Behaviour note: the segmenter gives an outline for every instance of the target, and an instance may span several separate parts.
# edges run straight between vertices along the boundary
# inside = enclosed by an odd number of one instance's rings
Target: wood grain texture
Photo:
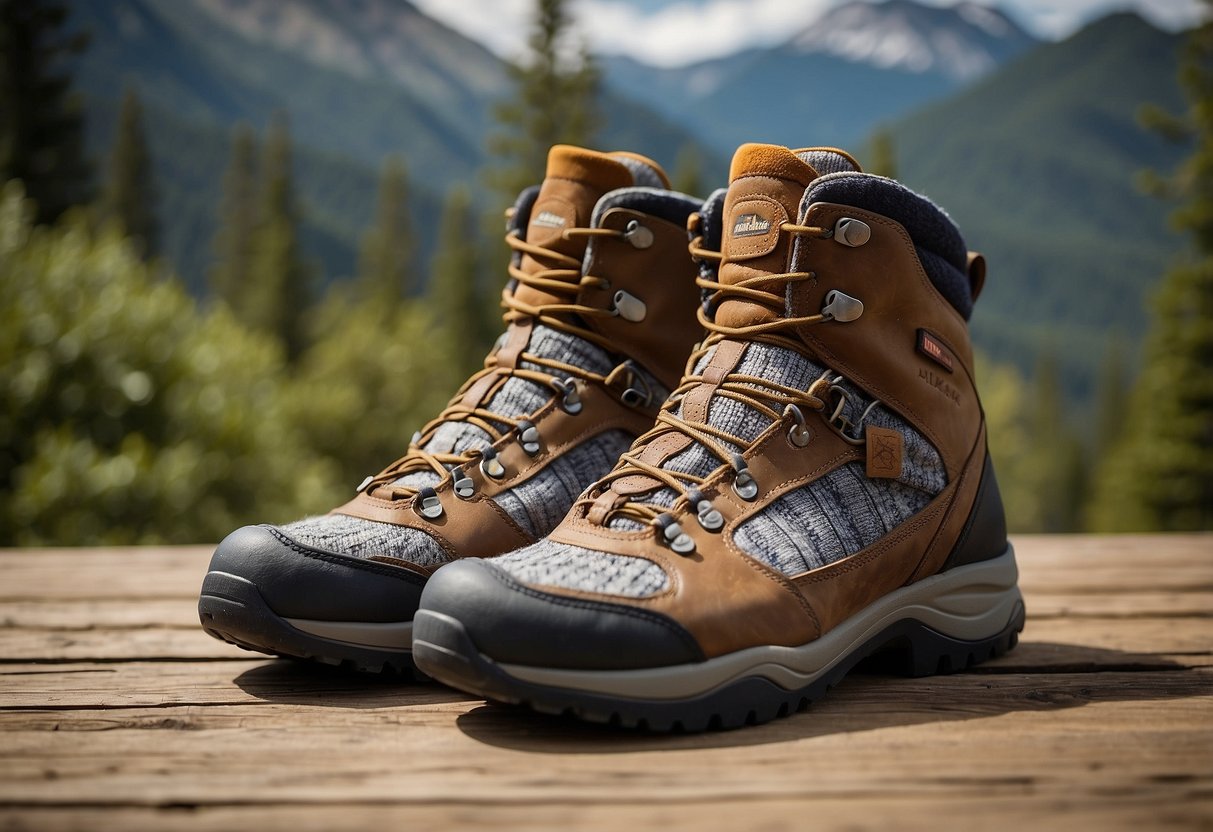
[[[0,552],[0,829],[315,830],[340,828],[601,830],[826,829],[1213,829],[1213,535],[1150,537],[1020,537],[1016,542],[1029,618],[1020,646],[1005,657],[961,674],[913,680],[883,675],[876,669],[851,676],[825,700],[788,719],[740,731],[689,736],[659,736],[622,732],[491,706],[442,686],[356,675],[247,653],[209,638],[197,628],[194,606],[209,547]]]

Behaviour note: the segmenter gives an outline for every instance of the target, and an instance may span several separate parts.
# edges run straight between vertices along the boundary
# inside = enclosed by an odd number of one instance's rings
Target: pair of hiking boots
[[[198,612],[206,632],[242,647],[372,671],[420,669],[435,679],[499,702],[630,726],[694,730],[767,721],[805,707],[867,656],[883,652],[915,676],[959,669],[1010,649],[1023,625],[1024,612],[974,379],[967,320],[984,281],[985,265],[940,208],[892,180],[867,174],[842,151],[750,144],[736,151],[727,187],[704,202],[672,191],[663,170],[644,156],[553,147],[543,184],[522,192],[509,216],[510,280],[503,294],[506,330],[489,356],[436,419],[415,434],[404,457],[362,483],[353,499],[326,516],[239,529],[219,545],[204,581]]]

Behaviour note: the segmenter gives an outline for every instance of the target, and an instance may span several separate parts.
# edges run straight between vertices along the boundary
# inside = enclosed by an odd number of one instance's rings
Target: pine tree
[[[1029,404],[1028,427],[1030,442],[1028,475],[1033,481],[1032,491],[1035,501],[1033,531],[1068,532],[1077,530],[1085,491],[1085,468],[1082,447],[1067,423],[1060,373],[1054,354],[1046,349],[1039,359],[1035,374],[1035,387]]]
[[[85,48],[88,38],[82,34],[67,35],[63,31],[68,12],[64,4],[39,0],[0,0],[0,182],[21,179],[27,195],[36,202],[36,221],[40,224],[52,223],[69,207],[87,203],[91,196],[91,171],[83,149],[83,120],[81,103],[71,88],[71,77],[62,70],[62,63]]]
[[[1191,33],[1179,76],[1190,102],[1187,116],[1164,125],[1166,134],[1188,137],[1195,149],[1171,179],[1169,190],[1184,200],[1173,218],[1176,228],[1192,236],[1193,253],[1166,276],[1154,297],[1152,322],[1146,339],[1144,364],[1135,388],[1123,440],[1101,469],[1097,499],[1092,512],[1095,527],[1112,530],[1184,530],[1213,528],[1213,360],[1213,25],[1210,21]]]
[[[509,69],[516,88],[514,99],[500,104],[494,111],[502,129],[490,137],[489,149],[502,163],[490,173],[490,180],[510,201],[522,189],[543,179],[548,149],[558,143],[590,144],[598,125],[597,98],[599,86],[599,71],[584,47],[573,62],[562,56],[569,36],[569,18],[564,0],[537,0],[536,15],[528,44],[528,53],[519,64]]]
[[[223,177],[221,202],[217,230],[213,244],[216,262],[209,272],[209,282],[214,295],[234,309],[242,307],[242,296],[250,282],[252,263],[252,239],[256,221],[257,151],[255,134],[248,124],[240,124],[234,130],[228,168]]]
[[[1096,416],[1095,451],[1098,456],[1109,451],[1119,440],[1124,428],[1129,395],[1128,382],[1129,374],[1124,346],[1120,338],[1113,336],[1105,350],[1099,375],[1096,393]]]
[[[289,360],[296,360],[306,345],[305,316],[312,304],[310,274],[301,254],[298,236],[298,213],[292,180],[292,158],[289,132],[284,118],[277,118],[269,126],[262,163],[261,205],[257,222],[250,242],[251,270],[246,289],[238,293],[237,315],[249,326],[277,335],[284,346]]]
[[[128,88],[123,97],[117,130],[113,141],[109,162],[109,169],[100,207],[102,219],[116,223],[126,235],[139,240],[144,255],[150,257],[158,253],[159,231],[156,210],[157,195],[151,161],[142,126],[142,106],[134,88]]]
[[[408,185],[405,167],[399,158],[391,157],[385,162],[380,178],[375,224],[367,231],[362,240],[359,264],[359,280],[363,295],[378,304],[386,313],[398,307],[402,299],[413,295],[420,289],[408,202]]]
[[[438,248],[433,258],[428,300],[444,343],[443,353],[449,357],[454,375],[463,377],[477,368],[494,333],[487,331],[486,316],[482,313],[484,298],[479,289],[477,249],[473,232],[475,218],[471,209],[471,198],[466,187],[457,184],[449,193],[444,205],[438,238]]]
[[[882,129],[875,132],[870,138],[868,155],[870,160],[866,168],[868,172],[894,179],[898,176],[898,170],[895,144],[892,134],[888,130]]]

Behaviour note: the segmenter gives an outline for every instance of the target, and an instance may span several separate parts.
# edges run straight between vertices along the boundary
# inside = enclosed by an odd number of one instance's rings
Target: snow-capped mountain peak
[[[1007,57],[1033,44],[1035,40],[1001,11],[971,2],[964,2],[949,8],[926,7],[910,0],[888,0],[882,3],[851,2],[829,11],[790,41],[787,47],[799,53],[822,53],[886,69],[897,69],[913,73],[935,73],[960,81],[966,81],[986,73],[1001,63]]]

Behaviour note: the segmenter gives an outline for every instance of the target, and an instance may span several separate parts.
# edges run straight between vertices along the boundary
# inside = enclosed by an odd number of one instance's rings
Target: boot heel
[[[1004,654],[1016,646],[1025,618],[1024,606],[1021,601],[1014,608],[1011,619],[1001,631],[988,638],[969,641],[944,635],[917,621],[905,620],[903,631],[885,645],[872,661],[872,668],[910,677],[923,677],[958,672]]]

